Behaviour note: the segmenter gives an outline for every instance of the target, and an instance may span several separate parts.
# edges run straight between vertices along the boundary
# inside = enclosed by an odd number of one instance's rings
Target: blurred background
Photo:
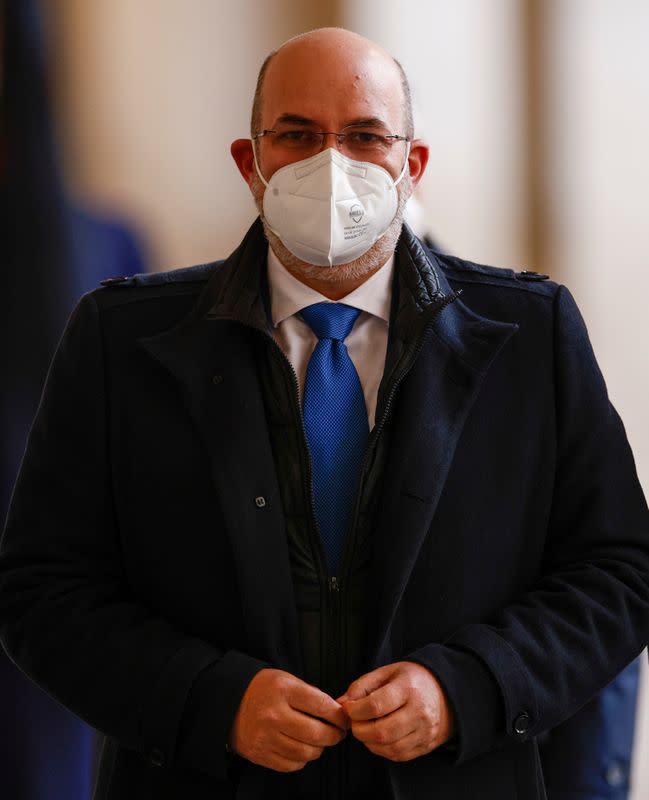
[[[225,257],[237,244],[256,212],[228,151],[231,140],[249,134],[250,104],[259,67],[266,54],[292,35],[323,25],[341,25],[376,40],[401,61],[412,83],[417,133],[431,144],[431,160],[421,188],[419,224],[443,249],[481,263],[540,271],[569,286],[581,307],[614,403],[625,422],[645,492],[649,492],[649,343],[645,309],[649,292],[647,196],[649,181],[649,4],[642,0],[375,0],[119,0],[5,0],[2,4],[2,130],[0,139],[2,282],[0,291],[2,404],[0,408],[2,517],[52,350],[76,298],[108,275],[167,269]],[[0,682],[0,796],[7,800],[87,800],[96,756],[95,735],[37,690],[1,655]],[[602,762],[590,756],[592,791],[568,795],[573,800],[649,798],[649,692],[644,657],[636,716],[629,712],[630,696],[635,707],[635,676],[614,691],[607,713],[593,715],[585,728],[603,719],[613,740]]]

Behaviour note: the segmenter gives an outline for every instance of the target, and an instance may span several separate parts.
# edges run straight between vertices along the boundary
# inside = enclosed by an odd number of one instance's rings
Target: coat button
[[[159,748],[154,748],[150,754],[150,760],[151,764],[157,767],[163,767],[165,762],[165,758],[163,753]]]
[[[264,497],[263,496],[259,496],[255,498],[255,505],[259,508],[264,508],[266,505],[266,501]]]
[[[608,784],[613,787],[620,787],[626,784],[627,774],[624,765],[614,761],[608,768],[606,772],[606,779]]]
[[[514,722],[514,730],[518,735],[522,735],[526,734],[529,729],[531,720],[529,715],[524,712],[517,716]]]
[[[214,374],[212,378],[212,383],[216,385],[221,384],[223,381],[223,376],[220,374]]]

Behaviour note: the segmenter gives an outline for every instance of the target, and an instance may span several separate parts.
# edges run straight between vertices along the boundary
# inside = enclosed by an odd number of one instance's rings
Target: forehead
[[[403,94],[400,75],[395,63],[389,56],[376,48],[359,45],[355,46],[303,43],[292,47],[288,46],[279,51],[269,64],[264,81],[261,108],[263,127],[269,127],[283,114],[293,114],[301,116],[329,129],[337,130],[352,121],[368,118],[379,118],[391,129],[401,128],[403,121]]]

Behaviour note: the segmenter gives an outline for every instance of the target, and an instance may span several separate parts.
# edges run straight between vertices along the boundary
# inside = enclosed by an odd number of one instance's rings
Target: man
[[[535,274],[490,269],[428,252],[401,221],[405,201],[426,167],[427,147],[413,136],[407,85],[398,65],[377,46],[345,30],[322,29],[289,41],[264,63],[254,104],[251,139],[234,141],[231,152],[262,213],[229,260],[179,272],[119,281],[84,297],[74,314],[53,365],[13,499],[0,559],[0,617],[5,648],[26,673],[106,735],[96,798],[335,797],[543,798],[536,737],[576,711],[642,649],[649,633],[649,516],[621,423],[610,405],[578,311],[568,291]]]

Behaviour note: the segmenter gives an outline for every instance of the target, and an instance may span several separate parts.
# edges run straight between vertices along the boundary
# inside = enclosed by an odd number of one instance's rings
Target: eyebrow
[[[296,114],[289,113],[285,113],[276,119],[275,124],[280,123],[286,123],[298,125],[303,126],[316,126],[316,123],[312,120],[301,116]]]
[[[305,127],[319,127],[315,121],[297,114],[290,113],[286,113],[279,116],[276,120],[274,124],[283,123],[292,124]],[[376,117],[363,117],[354,119],[344,125],[345,128],[352,126],[375,127],[385,129],[389,128],[384,121]]]
[[[375,117],[368,117],[366,118],[358,118],[353,120],[345,125],[345,127],[355,126],[370,127],[378,127],[387,129],[388,127],[384,121],[379,118]]]

